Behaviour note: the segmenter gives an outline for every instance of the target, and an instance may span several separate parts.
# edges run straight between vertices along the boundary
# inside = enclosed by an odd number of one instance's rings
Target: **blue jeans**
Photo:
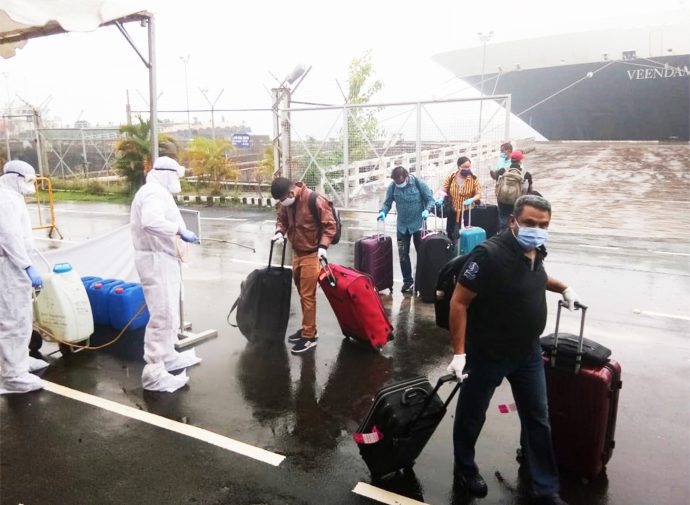
[[[475,460],[475,445],[486,418],[486,411],[495,390],[506,377],[509,381],[517,407],[522,429],[521,440],[525,458],[530,470],[532,481],[532,490],[536,496],[559,493],[559,477],[552,446],[544,370],[541,350],[538,344],[526,357],[518,359],[491,360],[475,350],[467,349],[467,363],[468,377],[463,383],[457,405],[453,434],[455,463],[457,470],[468,476],[479,472]]]
[[[397,241],[400,264],[404,284],[412,284],[414,281],[412,275],[412,268],[409,254],[410,250],[410,245],[411,239],[413,239],[416,253],[420,252],[419,251],[421,240],[421,231],[418,231],[412,234],[408,233],[403,234],[399,232],[397,234]]]

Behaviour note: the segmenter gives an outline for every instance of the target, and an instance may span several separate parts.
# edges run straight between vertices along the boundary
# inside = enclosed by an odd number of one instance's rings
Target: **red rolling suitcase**
[[[580,336],[559,334],[558,329],[563,301],[559,301],[555,334],[542,338],[550,417],[554,450],[557,462],[563,470],[579,477],[591,480],[600,474],[611,457],[615,444],[614,440],[619,393],[622,386],[620,364],[608,357],[609,352],[601,352],[602,346],[583,338],[583,334],[586,306],[575,304],[581,311]],[[577,346],[571,345],[576,340]]]
[[[319,283],[334,311],[343,333],[347,337],[367,342],[373,347],[379,349],[385,345],[388,341],[393,339],[393,328],[385,314],[381,300],[371,278],[367,275],[343,266],[324,262],[319,278]]]
[[[354,254],[354,266],[356,270],[370,275],[377,290],[380,291],[387,289],[392,293],[393,285],[393,245],[391,236],[385,236],[385,230],[381,229],[376,235],[362,238],[355,243]]]

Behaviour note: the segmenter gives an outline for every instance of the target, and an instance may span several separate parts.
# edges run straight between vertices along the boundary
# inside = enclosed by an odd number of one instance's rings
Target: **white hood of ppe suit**
[[[4,165],[3,172],[4,176],[0,177],[0,186],[4,187],[23,195],[35,193],[35,187],[34,183],[36,178],[36,174],[34,168],[29,164],[23,161],[17,160],[11,160]]]
[[[165,187],[171,194],[176,194],[181,192],[180,178],[184,176],[185,172],[185,167],[181,166],[177,161],[167,156],[163,156],[156,159],[152,170],[146,176],[147,183],[153,180]]]

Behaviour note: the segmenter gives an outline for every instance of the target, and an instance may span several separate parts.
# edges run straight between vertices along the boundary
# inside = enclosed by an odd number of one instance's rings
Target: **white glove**
[[[568,309],[572,312],[575,308],[575,304],[576,302],[580,303],[580,299],[576,292],[570,287],[567,287],[562,293],[563,298],[566,303]]]
[[[460,383],[469,376],[467,375],[469,374],[463,373],[466,363],[466,354],[462,354],[458,355],[454,355],[453,360],[447,368],[448,373],[454,373]]]
[[[275,244],[279,245],[284,243],[284,235],[280,232],[276,232],[272,240]]]
[[[319,260],[322,260],[327,261],[327,250],[324,248],[319,247],[318,250],[317,256]]]

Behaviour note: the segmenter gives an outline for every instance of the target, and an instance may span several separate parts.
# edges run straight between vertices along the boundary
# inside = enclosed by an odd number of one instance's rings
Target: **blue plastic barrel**
[[[84,285],[84,287],[88,290],[90,284],[97,281],[102,281],[102,277],[94,276],[83,276],[85,277],[81,277],[81,280]]]
[[[110,326],[109,303],[109,292],[116,287],[125,283],[124,281],[115,279],[104,279],[91,283],[87,288],[87,294],[90,302],[94,320],[94,324],[106,326]]]
[[[137,283],[126,283],[116,286],[109,290],[109,313],[110,323],[112,327],[118,330],[123,329],[145,303],[143,291],[141,284]],[[129,325],[128,330],[135,330],[146,326],[149,320],[149,313],[147,308]]]

